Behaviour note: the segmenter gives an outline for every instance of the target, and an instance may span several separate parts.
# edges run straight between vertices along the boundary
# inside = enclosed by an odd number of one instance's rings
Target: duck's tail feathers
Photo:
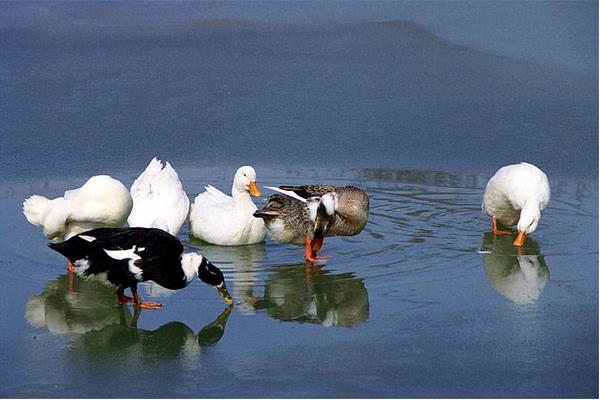
[[[298,200],[306,204],[307,201],[308,200],[300,196],[294,192],[289,190],[285,190],[279,187],[268,186],[264,186],[265,188],[281,193],[290,197]]]
[[[23,212],[28,221],[32,224],[40,227],[43,223],[44,218],[48,211],[51,201],[47,198],[43,196],[37,195],[32,195],[23,202]]]
[[[137,192],[140,192],[144,193],[150,191],[150,188],[148,187],[149,183],[156,175],[160,173],[163,167],[162,161],[160,161],[157,157],[153,157],[153,158],[149,163],[142,173],[136,178],[130,188],[130,192],[133,194]]]
[[[69,250],[70,249],[65,242],[58,242],[56,243],[48,243],[48,247],[64,256],[69,259],[72,259],[72,255],[73,256]]]

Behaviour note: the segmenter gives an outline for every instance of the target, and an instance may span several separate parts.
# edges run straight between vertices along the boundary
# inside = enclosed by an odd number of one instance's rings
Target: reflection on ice
[[[331,274],[325,270],[308,266],[302,265],[276,267],[276,272],[266,278],[265,284],[264,299],[258,304],[256,308],[264,308],[271,317],[283,321],[305,322],[319,324],[328,327],[334,326],[351,327],[365,322],[369,316],[369,305],[368,294],[363,279],[355,277],[352,273]]]
[[[246,314],[254,314],[255,305],[258,300],[254,293],[259,277],[259,272],[263,267],[263,263],[266,257],[265,247],[264,243],[240,246],[219,246],[207,244],[201,241],[193,240],[190,244],[198,251],[223,271],[228,287],[232,288],[232,295],[235,301],[236,306],[236,310]]]
[[[511,301],[517,304],[532,304],[538,300],[549,278],[549,271],[538,245],[534,239],[530,237],[523,248],[515,247],[512,242],[513,238],[509,235],[499,235],[495,237],[490,232],[484,235],[481,250],[487,253],[483,257],[484,267],[488,278],[495,290]]]
[[[99,277],[93,277],[85,280],[75,275],[63,275],[58,278],[49,282],[41,294],[32,296],[26,304],[25,318],[30,325],[36,328],[46,328],[49,332],[57,334],[80,333],[101,329],[107,325],[119,323],[120,319],[115,307],[114,286],[107,281]]]
[[[133,307],[133,313],[127,305],[115,306],[114,287],[101,279],[83,279],[75,275],[64,275],[48,283],[41,294],[32,296],[26,305],[25,318],[30,325],[37,328],[46,328],[50,332],[56,334],[71,334],[73,342],[72,348],[79,352],[108,359],[119,353],[119,358],[146,359],[170,359],[197,353],[203,347],[217,343],[224,334],[226,324],[233,308],[228,306],[217,318],[195,334],[191,328],[179,321],[169,322],[154,330],[138,329],[137,324],[142,310]]]
[[[236,311],[251,315],[257,310],[264,310],[272,317],[278,320],[315,323],[325,326],[340,326],[349,327],[365,322],[369,316],[369,304],[367,291],[362,278],[355,277],[352,273],[333,274],[325,270],[301,264],[289,266],[274,266],[265,271],[264,262],[266,255],[264,244],[244,246],[216,246],[193,240],[190,244],[210,260],[220,267],[233,291]],[[268,275],[263,278],[260,273]]]
[[[140,365],[147,361],[168,360],[189,357],[199,353],[202,348],[217,343],[224,334],[226,324],[233,308],[228,306],[216,319],[206,326],[197,334],[187,325],[178,321],[173,321],[165,324],[154,330],[139,329],[135,325],[141,311],[135,308],[131,323],[126,323],[130,316],[129,307],[120,306],[115,310],[121,317],[121,324],[109,324],[100,330],[87,332],[74,338],[72,347],[75,352],[89,358],[110,361],[117,358],[131,364]]]

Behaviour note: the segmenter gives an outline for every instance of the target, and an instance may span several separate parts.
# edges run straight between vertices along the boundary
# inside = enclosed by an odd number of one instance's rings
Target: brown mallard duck
[[[274,239],[281,242],[300,244],[304,243],[306,260],[313,262],[317,260],[316,256],[322,247],[324,236],[352,236],[360,233],[366,224],[368,219],[369,199],[364,191],[354,186],[310,185],[298,186],[284,185],[277,187],[266,187],[279,192],[268,197],[266,206],[262,209],[255,212],[253,216],[263,219],[270,235]]]

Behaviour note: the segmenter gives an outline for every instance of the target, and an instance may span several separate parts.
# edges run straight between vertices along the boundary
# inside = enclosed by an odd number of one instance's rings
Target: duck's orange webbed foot
[[[149,302],[141,302],[139,303],[135,303],[134,306],[143,309],[159,309],[163,306],[162,305],[161,303]]]
[[[137,293],[134,293],[134,297],[133,300],[134,306],[143,309],[159,309],[163,306],[162,305],[161,303],[149,302],[142,302],[141,299]]]
[[[314,245],[315,241],[314,241],[309,238],[305,238],[305,249],[304,256],[305,260],[312,263],[317,262],[322,262],[326,260],[326,259],[321,257],[317,257],[317,251],[314,250]],[[322,247],[322,238],[320,241]]]
[[[492,232],[494,235],[498,234],[507,235],[511,235],[512,233],[511,231],[498,229],[497,224],[496,218],[494,217],[492,217]]]
[[[117,294],[117,300],[118,304],[124,304],[133,303],[133,298],[121,294]]]

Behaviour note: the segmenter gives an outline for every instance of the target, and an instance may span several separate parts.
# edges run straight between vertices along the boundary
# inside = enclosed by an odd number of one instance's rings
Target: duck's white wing
[[[218,189],[211,185],[209,185],[205,187],[205,193],[209,196],[206,196],[210,198],[216,203],[222,203],[230,201],[232,197],[222,192]]]
[[[213,212],[218,212],[223,209],[231,208],[234,204],[232,197],[227,195],[211,185],[205,186],[205,191],[197,195],[191,207],[190,219],[198,220],[207,218],[205,216],[212,216]]]

